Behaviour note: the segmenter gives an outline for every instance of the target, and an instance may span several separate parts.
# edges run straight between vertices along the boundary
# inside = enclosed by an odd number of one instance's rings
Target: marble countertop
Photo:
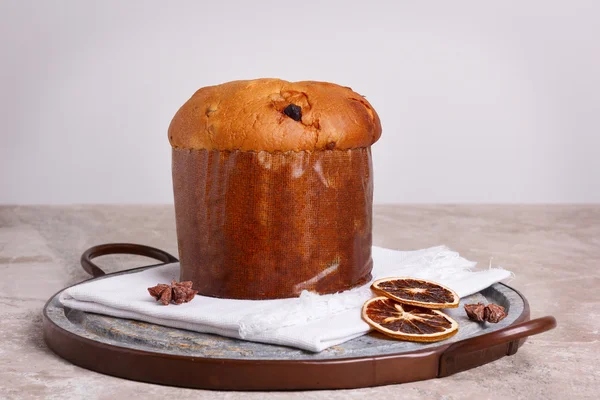
[[[556,329],[529,339],[516,355],[445,378],[392,386],[351,390],[272,393],[243,393],[244,399],[285,398],[314,399],[402,397],[408,399],[516,398],[531,399],[597,398],[600,391],[600,370],[598,363],[600,342],[600,206],[491,206],[403,206],[376,206],[374,216],[374,244],[397,249],[409,250],[445,244],[483,265],[493,264],[512,270],[516,277],[509,283],[524,294],[530,302],[532,318],[553,314],[559,323]],[[109,242],[130,242],[150,245],[177,254],[173,206],[140,206],[79,206],[57,207],[2,206],[0,212],[0,399],[38,398],[43,399],[173,398],[178,399],[226,399],[239,397],[241,393],[208,391],[174,388],[130,381],[103,375],[74,366],[53,354],[43,342],[41,326],[41,311],[48,298],[60,289],[88,278],[79,265],[79,257],[89,246]],[[107,272],[148,264],[147,258],[131,256],[107,256],[101,262]]]

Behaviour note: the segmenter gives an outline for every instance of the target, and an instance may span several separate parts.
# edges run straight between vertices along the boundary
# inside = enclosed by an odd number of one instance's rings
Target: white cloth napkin
[[[63,305],[78,310],[143,321],[166,326],[266,343],[290,346],[314,352],[318,352],[365,334],[371,329],[361,318],[361,308],[364,302],[373,296],[368,284],[348,291],[329,295],[319,295],[304,291],[299,298],[272,300],[235,300],[196,296],[191,302],[178,305],[163,306],[148,294],[147,288],[179,279],[179,263],[173,263],[139,272],[120,275],[77,285],[66,290],[59,297]],[[509,271],[497,268],[473,271],[476,263],[467,260],[443,246],[415,251],[397,251],[373,246],[373,279],[395,276],[406,276],[433,280],[454,289],[461,298],[475,293],[511,275]]]

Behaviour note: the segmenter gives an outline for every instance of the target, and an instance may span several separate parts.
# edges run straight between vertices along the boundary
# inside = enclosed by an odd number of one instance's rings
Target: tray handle
[[[117,254],[125,254],[145,256],[167,263],[178,262],[178,259],[165,251],[152,247],[143,245],[127,243],[110,243],[91,247],[83,253],[80,260],[82,266],[85,271],[94,277],[104,276],[106,273],[91,260],[95,258],[106,255]]]
[[[515,354],[519,346],[519,341],[531,336],[545,332],[556,327],[556,320],[552,315],[539,318],[523,322],[515,325],[509,326],[500,330],[468,339],[452,344],[444,351],[440,357],[439,372],[438,377],[443,377],[481,365],[491,361],[490,358],[496,359],[506,355],[511,355]],[[501,346],[508,344],[508,346]]]

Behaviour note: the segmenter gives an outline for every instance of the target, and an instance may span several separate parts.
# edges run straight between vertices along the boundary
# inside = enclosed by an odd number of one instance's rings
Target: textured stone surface
[[[374,244],[399,249],[414,249],[446,244],[466,257],[487,265],[492,257],[492,263],[515,271],[516,277],[510,284],[521,291],[530,301],[532,318],[550,314],[557,318],[559,326],[554,330],[532,338],[512,357],[446,378],[394,386],[354,390],[272,393],[244,393],[246,399],[280,398],[327,399],[401,396],[408,399],[517,398],[596,398],[600,388],[600,372],[596,358],[600,351],[600,292],[600,206],[383,206],[374,208]],[[161,248],[177,254],[173,206],[73,206],[69,207],[0,207],[0,398],[76,399],[81,398],[101,399],[135,397],[161,397],[226,399],[239,397],[240,393],[214,392],[163,387],[105,376],[72,365],[56,356],[46,348],[41,335],[41,310],[46,300],[56,291],[88,277],[79,266],[79,257],[88,246],[109,242],[137,242]],[[107,272],[142,265],[149,261],[141,257],[110,256],[101,260]]]

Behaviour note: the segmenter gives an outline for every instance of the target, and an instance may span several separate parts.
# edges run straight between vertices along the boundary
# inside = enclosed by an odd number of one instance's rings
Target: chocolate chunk
[[[335,147],[336,143],[334,142],[329,142],[328,144],[327,142],[326,148],[329,150],[333,150]]]
[[[287,116],[295,120],[296,121],[300,121],[302,117],[302,111],[301,107],[294,104],[289,104],[283,111]]]

